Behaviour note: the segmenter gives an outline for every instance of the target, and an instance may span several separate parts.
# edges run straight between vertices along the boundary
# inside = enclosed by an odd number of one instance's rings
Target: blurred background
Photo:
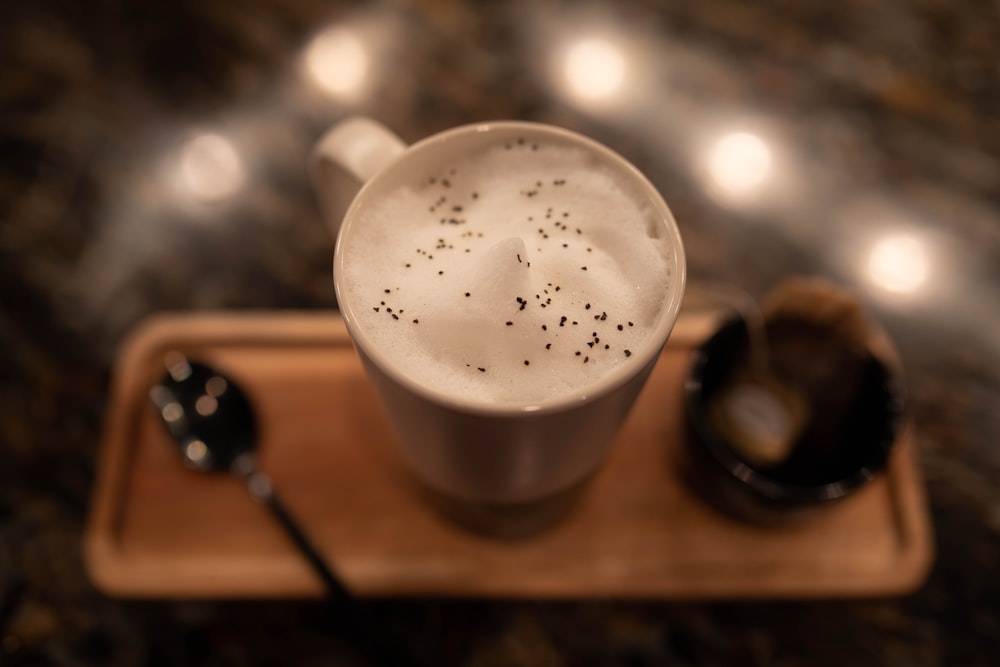
[[[369,114],[411,141],[458,124],[505,118],[543,121],[586,133],[616,149],[648,175],[670,204],[685,239],[691,285],[723,281],[760,296],[785,275],[825,275],[853,289],[895,338],[907,370],[913,421],[936,533],[936,563],[924,588],[903,599],[805,602],[381,600],[375,610],[422,656],[439,665],[993,665],[1000,652],[1000,45],[1000,5],[995,0],[699,1],[546,2],[443,0],[369,2],[177,0],[159,3],[41,0],[0,6],[0,644],[3,665],[360,665],[316,601],[122,601],[103,596],[87,579],[80,554],[115,350],[127,332],[149,314],[165,311],[336,308],[330,271],[332,246],[310,189],[306,167],[310,146],[329,125],[351,114]]]

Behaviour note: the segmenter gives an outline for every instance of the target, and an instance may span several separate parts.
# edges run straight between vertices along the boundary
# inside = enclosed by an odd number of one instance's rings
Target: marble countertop
[[[588,134],[613,147],[645,172],[670,204],[684,236],[691,286],[723,281],[759,296],[785,275],[818,273],[853,289],[895,338],[907,371],[912,415],[936,533],[936,562],[925,585],[914,595],[888,600],[782,602],[385,600],[376,609],[432,665],[989,665],[1000,655],[1000,129],[1000,8],[995,3],[891,2],[508,2],[262,2],[7,2],[0,11],[0,212],[0,663],[16,665],[253,664],[359,664],[315,601],[205,602],[122,601],[102,595],[88,581],[80,555],[114,353],[126,332],[151,313],[173,310],[336,308],[329,270],[333,244],[320,218],[305,168],[310,147],[328,125],[355,113],[373,116],[410,141],[458,124],[501,118],[546,121]]]

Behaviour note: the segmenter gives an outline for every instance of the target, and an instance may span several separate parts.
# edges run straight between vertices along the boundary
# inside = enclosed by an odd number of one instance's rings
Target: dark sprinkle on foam
[[[465,192],[464,198],[456,195],[461,192],[462,182],[439,176],[428,180],[436,188],[433,199],[427,202],[431,213],[428,217],[433,222],[437,222],[441,213],[433,213],[447,204],[449,214],[458,215],[477,206],[473,201],[480,199],[480,191]],[[562,241],[569,240],[564,237],[558,240],[559,246],[546,246],[551,233],[569,232],[584,235],[581,227],[570,228],[566,223],[572,214],[570,210],[557,212],[551,207],[546,207],[544,214],[547,219],[558,218],[552,221],[555,231],[539,228],[538,252],[544,254],[551,247],[569,248],[570,244]],[[572,314],[583,315],[579,310],[590,311],[600,304],[572,302],[559,304],[556,294],[547,298],[537,293],[534,298],[540,302],[541,307],[569,307],[567,314],[559,317],[558,326],[563,328],[567,324],[578,325],[580,321],[571,319]],[[548,182],[536,181],[529,184],[521,191],[522,196],[542,198],[547,189]],[[590,341],[582,341],[587,347],[583,349],[595,354],[601,349],[601,339],[597,331],[592,331]],[[524,137],[517,137],[504,146],[509,150],[516,146],[538,150],[540,145],[524,141]],[[442,253],[456,248],[447,238],[439,238],[434,250]],[[401,319],[384,301],[372,309],[376,312],[383,310],[395,320]],[[444,217],[440,219],[441,224],[462,225],[467,221],[456,217]],[[455,235],[459,238],[477,237],[482,239],[484,233],[468,230]],[[525,310],[529,301],[521,296],[513,296],[519,311]],[[583,363],[589,363],[592,357],[577,349],[573,355],[582,358]],[[547,296],[550,292],[559,293],[562,287],[548,283],[548,289],[542,290]],[[594,316],[595,323],[606,321],[608,317],[606,311]],[[564,186],[567,182],[565,178],[557,178],[550,181],[553,186]],[[433,255],[425,250],[417,248],[417,253],[432,261]],[[530,263],[519,254],[515,258],[530,268]],[[554,342],[544,342],[544,350],[552,350]],[[480,373],[487,373],[487,367],[474,366]],[[391,294],[400,288],[384,289],[384,294]],[[513,320],[505,320],[505,327],[515,326]],[[541,324],[541,331],[546,332],[550,331],[547,324]],[[624,331],[624,324],[614,324],[618,331]],[[623,349],[624,357],[631,357],[631,350]],[[455,176],[456,170],[452,169],[445,172],[450,176]],[[530,366],[530,359],[523,359],[524,367]],[[413,265],[407,261],[403,266],[409,270]],[[604,343],[603,350],[611,350],[610,344]],[[447,198],[441,188],[450,188]],[[579,270],[588,271],[588,266],[582,264]],[[419,324],[419,318],[412,318],[412,324]],[[463,296],[471,298],[471,292],[465,291]],[[445,270],[438,270],[436,275],[443,276]],[[528,217],[529,221],[536,219],[537,214]],[[464,252],[468,254],[472,250],[465,246]],[[592,252],[592,247],[585,247],[585,252]],[[403,310],[398,308],[398,313],[402,314]],[[630,328],[634,322],[628,322]],[[472,368],[472,363],[465,366]]]

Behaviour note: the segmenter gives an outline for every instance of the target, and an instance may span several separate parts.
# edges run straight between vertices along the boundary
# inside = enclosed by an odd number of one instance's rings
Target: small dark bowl
[[[814,510],[844,498],[860,488],[885,468],[903,418],[905,401],[901,375],[871,355],[846,357],[828,333],[801,320],[767,324],[770,349],[776,374],[804,389],[811,416],[802,430],[788,459],[776,466],[763,470],[741,457],[713,423],[709,407],[732,373],[748,362],[748,331],[741,318],[726,323],[696,351],[684,388],[689,445],[685,475],[698,493],[715,506],[742,519],[771,522],[809,514]],[[815,356],[824,354],[826,349],[845,358],[829,358],[826,373],[810,373],[782,350],[806,351]]]

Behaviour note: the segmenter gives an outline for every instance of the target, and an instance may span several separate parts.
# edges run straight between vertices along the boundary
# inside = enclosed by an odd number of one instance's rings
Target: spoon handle
[[[347,635],[377,665],[405,667],[416,664],[412,657],[404,654],[400,644],[379,628],[369,609],[349,591],[342,581],[334,572],[275,493],[268,476],[259,471],[254,471],[245,477],[252,496],[267,507],[276,518],[294,544],[305,557],[328,591],[328,597],[336,622],[343,625]]]

